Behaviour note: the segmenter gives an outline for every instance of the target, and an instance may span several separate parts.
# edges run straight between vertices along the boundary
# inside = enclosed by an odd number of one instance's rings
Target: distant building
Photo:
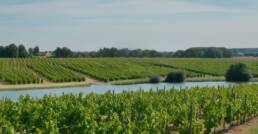
[[[44,52],[40,52],[39,55],[39,56],[44,57],[52,57],[53,56],[53,52],[51,51],[42,51]]]

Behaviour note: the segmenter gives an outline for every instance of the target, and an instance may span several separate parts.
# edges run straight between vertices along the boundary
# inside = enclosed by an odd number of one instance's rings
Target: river
[[[91,93],[102,94],[108,91],[114,91],[115,93],[119,93],[123,91],[128,91],[128,90],[132,91],[141,90],[147,91],[151,89],[155,90],[160,89],[169,89],[173,88],[177,89],[184,88],[189,88],[198,86],[201,87],[208,87],[227,86],[231,86],[236,84],[223,81],[218,81],[220,82],[194,82],[174,83],[162,83],[152,84],[148,83],[140,84],[120,85],[102,84],[98,85],[94,85],[82,87],[74,87],[58,88],[38,89],[33,89],[25,90],[27,89],[20,90],[22,89],[16,90],[1,90],[0,93],[0,98],[4,98],[5,97],[10,98],[15,100],[19,98],[19,96],[24,95],[28,95],[26,94],[36,97],[41,97],[45,95],[59,95],[71,93],[76,93],[74,94],[80,93],[87,94]]]

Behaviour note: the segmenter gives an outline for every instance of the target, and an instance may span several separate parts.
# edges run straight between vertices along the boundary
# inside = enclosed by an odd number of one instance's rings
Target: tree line
[[[111,48],[102,48],[95,52],[86,52],[84,53],[80,52],[74,53],[74,56],[79,57],[190,57],[209,58],[228,58],[233,56],[234,54],[230,49],[219,47],[198,47],[190,48],[186,50],[179,50],[175,52],[159,52],[155,50],[145,50],[139,49],[129,50],[128,48],[118,49],[113,47]]]
[[[228,58],[233,56],[234,54],[231,50],[226,48],[220,47],[193,47],[195,48],[191,48],[184,50],[180,50],[175,52],[174,57],[191,57],[208,58]]]
[[[125,48],[119,49],[114,47],[110,48],[102,48],[97,51],[85,52],[75,52],[70,49],[66,47],[58,47],[53,51],[51,51],[51,56],[56,57],[189,57],[210,58],[228,58],[233,56],[236,54],[231,50],[226,48],[220,47],[195,47],[184,50],[179,50],[175,52],[170,51],[168,52],[162,52],[154,50],[149,50],[135,49],[129,50],[131,49]],[[23,57],[40,56],[40,51],[38,46],[34,47],[35,48],[30,48],[27,50],[23,44],[19,45],[11,44],[7,46],[0,46],[0,57]]]
[[[131,50],[127,48],[118,49],[118,48],[113,47],[111,48],[102,48],[95,52],[94,51],[92,52],[86,53],[84,54],[88,54],[84,56],[99,57],[171,57],[173,56],[173,52],[159,52],[155,50],[149,50],[135,49]]]
[[[0,57],[11,57],[9,58],[17,57],[22,58],[34,56],[38,56],[40,51],[38,46],[34,47],[35,48],[30,48],[27,50],[25,46],[21,44],[21,45],[10,44],[11,45],[4,46],[0,46]]]

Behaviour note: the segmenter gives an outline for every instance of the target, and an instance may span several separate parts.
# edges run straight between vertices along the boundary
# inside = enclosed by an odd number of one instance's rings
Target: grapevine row
[[[93,94],[89,94],[85,96],[82,94],[65,94],[61,96],[55,96],[47,95],[42,98],[36,98],[29,96],[22,96],[16,102],[7,98],[0,100],[0,124],[10,132],[13,131],[17,132],[38,133],[60,133],[64,134],[73,133],[146,133],[154,134],[159,133],[177,133],[186,134],[191,133],[195,134],[204,133],[210,133],[224,124],[226,128],[238,124],[243,123],[249,119],[256,116],[258,112],[258,85],[241,85],[234,87],[197,87],[189,89],[152,90],[145,92],[141,90],[134,92],[130,91],[117,94],[110,92],[101,95]]]

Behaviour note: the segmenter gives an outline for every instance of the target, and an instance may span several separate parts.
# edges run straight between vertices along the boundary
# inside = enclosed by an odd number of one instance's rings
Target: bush
[[[149,78],[149,83],[159,83],[160,81],[160,76],[156,74],[152,74],[154,75],[150,75]]]
[[[245,82],[250,81],[251,77],[252,77],[251,74],[248,69],[246,65],[242,63],[237,63],[239,64],[232,64],[228,70],[225,76],[227,81],[236,82]]]
[[[171,72],[167,74],[167,76],[165,80],[165,82],[176,82],[174,83],[184,82],[185,78],[185,73],[182,71],[174,71],[176,72]]]

